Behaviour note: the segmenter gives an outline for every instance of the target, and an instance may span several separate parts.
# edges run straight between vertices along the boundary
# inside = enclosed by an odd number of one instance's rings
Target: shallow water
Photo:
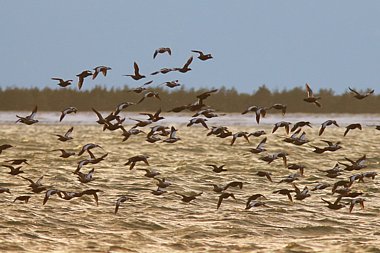
[[[233,146],[229,145],[232,138],[222,139],[212,136],[206,137],[207,130],[200,126],[186,127],[183,123],[185,119],[162,122],[166,125],[174,124],[179,130],[177,135],[183,139],[174,144],[146,142],[143,135],[134,136],[122,143],[121,131],[103,132],[100,125],[87,124],[74,126],[73,140],[65,143],[59,142],[54,134],[63,134],[73,123],[81,121],[72,116],[70,120],[60,123],[44,122],[29,126],[11,123],[0,123],[0,144],[9,143],[15,147],[5,150],[0,156],[0,162],[14,158],[27,158],[31,165],[23,166],[24,176],[34,179],[44,175],[43,183],[59,190],[78,191],[89,189],[100,189],[98,207],[92,197],[85,196],[66,201],[53,195],[43,207],[44,193],[36,194],[30,192],[28,182],[19,177],[7,174],[8,168],[1,168],[0,187],[9,187],[12,194],[0,193],[1,216],[0,221],[0,251],[110,252],[269,252],[380,252],[380,185],[378,179],[365,179],[365,183],[354,183],[352,191],[362,191],[367,201],[364,211],[357,205],[350,215],[347,207],[337,211],[328,209],[320,197],[333,201],[337,197],[331,195],[331,188],[314,192],[310,198],[292,203],[283,195],[271,194],[274,190],[293,187],[288,183],[276,184],[279,180],[293,172],[285,168],[279,159],[269,165],[259,159],[262,155],[251,154],[248,149],[257,145],[262,138],[250,137],[250,144],[239,138]],[[314,119],[312,128],[304,128],[311,145],[324,146],[322,140],[342,141],[342,149],[332,153],[314,154],[309,144],[298,146],[281,141],[286,136],[283,128],[271,135],[270,118],[263,121],[268,124],[258,125],[251,119],[238,124],[229,118],[222,120],[209,119],[210,125],[226,124],[234,132],[242,130],[250,132],[263,129],[268,133],[267,150],[264,154],[280,151],[289,152],[289,163],[303,163],[306,167],[305,176],[297,181],[297,185],[313,187],[318,182],[333,183],[340,179],[346,179],[358,171],[345,171],[343,175],[335,179],[328,178],[317,169],[331,169],[337,161],[343,161],[345,156],[354,159],[366,154],[368,167],[360,171],[378,171],[380,164],[379,148],[380,132],[373,127],[363,125],[363,131],[355,130],[343,138],[344,127],[328,127],[322,137],[317,136],[319,125],[325,119],[309,115],[284,117],[288,121]],[[95,167],[95,180],[87,184],[81,184],[73,173],[78,161],[88,156],[86,154],[65,159],[59,157],[59,152],[51,152],[58,147],[78,152],[83,145],[90,142],[100,144],[105,150],[93,149],[96,157],[108,151],[108,157],[100,164],[84,166],[81,171],[86,172]],[[157,170],[173,184],[165,195],[155,196],[149,192],[156,188],[155,180],[144,177],[144,172],[138,168],[148,168],[145,164],[139,162],[133,170],[124,165],[128,158],[140,154],[149,155],[150,168]],[[238,200],[228,199],[224,200],[219,210],[215,210],[219,194],[212,191],[212,183],[221,185],[233,181],[244,181],[244,189],[230,188]],[[260,207],[245,211],[245,200],[254,193],[266,195],[268,207]],[[184,193],[203,191],[203,195],[190,203],[182,203],[174,191]],[[122,194],[134,195],[135,202],[126,202],[121,205],[118,214],[114,215],[115,201]],[[266,170],[272,172],[275,184],[255,175],[258,170]],[[216,174],[205,164],[226,164],[227,172]],[[12,203],[15,197],[24,194],[32,196],[29,203]],[[376,124],[380,118],[371,116],[364,124]],[[363,122],[363,118],[347,117],[350,122]]]

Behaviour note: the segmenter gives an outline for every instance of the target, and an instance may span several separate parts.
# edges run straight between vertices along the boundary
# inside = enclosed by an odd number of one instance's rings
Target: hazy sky
[[[157,83],[177,79],[187,87],[235,87],[240,91],[250,93],[263,83],[272,89],[292,88],[309,82],[314,90],[331,87],[339,93],[345,91],[350,86],[363,89],[367,87],[380,88],[380,1],[323,0],[275,1],[229,1],[225,0],[205,1],[154,0],[150,1],[76,1],[27,0],[23,1],[0,1],[0,87],[15,86],[55,87],[55,82],[49,79],[56,76],[71,80],[83,70],[93,68],[98,65],[107,65],[113,68],[107,77],[100,77],[94,81],[86,80],[84,86],[91,87],[100,84],[109,87],[119,87],[125,84],[136,86],[150,79],[137,82],[121,75],[133,73],[133,62],[137,61],[143,74],[148,74],[163,67],[181,67],[192,54],[189,50],[198,49],[214,55],[213,60],[203,62],[196,60],[191,64],[192,71],[185,74],[171,73],[153,78]],[[162,55],[153,60],[152,56],[155,49],[161,47],[172,47],[173,56]]]

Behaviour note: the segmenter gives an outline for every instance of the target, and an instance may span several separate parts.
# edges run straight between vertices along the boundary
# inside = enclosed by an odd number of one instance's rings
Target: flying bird
[[[3,144],[1,145],[0,146],[0,153],[1,155],[3,151],[7,149],[14,147],[13,146],[9,144]]]
[[[313,94],[313,92],[309,85],[306,82],[305,87],[306,85],[307,94],[307,98],[304,98],[304,101],[309,103],[313,103],[319,107],[321,107],[321,104],[317,101],[322,98],[320,97],[315,97]]]
[[[105,76],[106,76],[108,71],[111,70],[112,70],[112,68],[105,66],[97,66],[99,67],[96,67],[93,69],[94,71],[92,78],[94,80],[97,76],[100,72],[101,73]]]
[[[137,63],[135,61],[134,63],[134,74],[125,75],[123,76],[128,76],[134,79],[135,80],[141,80],[139,79],[145,78],[145,76],[140,74],[139,71],[139,67]]]
[[[367,92],[363,94],[360,93],[353,89],[349,87],[349,90],[355,94],[354,97],[360,100],[365,98],[374,93],[374,89],[370,90]]]
[[[117,214],[119,207],[121,204],[122,203],[123,203],[129,200],[130,201],[134,201],[133,199],[125,195],[120,197],[116,200],[115,209],[114,213]]]
[[[56,134],[58,135],[55,135],[59,137],[58,140],[64,142],[68,141],[73,139],[74,138],[69,135],[71,135],[73,131],[73,127],[72,127],[63,135]]]
[[[174,71],[178,71],[182,73],[185,73],[191,70],[191,68],[189,68],[189,67],[193,60],[193,56],[191,56],[187,61],[182,68],[174,68]]]
[[[346,125],[346,129],[344,133],[344,136],[346,136],[349,131],[352,130],[357,129],[362,130],[362,128],[361,124],[357,123],[353,124],[351,124],[347,126]]]
[[[52,78],[50,79],[58,81],[60,82],[56,85],[59,85],[60,87],[64,87],[63,88],[68,86],[72,84],[73,80],[66,80],[59,78]]]
[[[61,112],[60,120],[59,121],[61,122],[67,114],[76,113],[77,113],[78,109],[77,111],[77,108],[73,107],[69,107],[65,109]]]
[[[158,54],[161,54],[168,53],[170,56],[171,54],[172,53],[170,48],[166,47],[163,47],[156,49],[153,55],[153,59],[155,59]]]
[[[203,61],[208,60],[213,58],[211,54],[205,54],[201,51],[196,50],[192,50],[190,51],[198,54],[200,55],[197,57],[197,58]]]
[[[337,127],[339,127],[339,126],[335,120],[328,120],[324,122],[323,122],[319,131],[319,134],[317,135],[321,136],[326,128],[327,126],[334,125]]]
[[[15,116],[19,118],[16,122],[16,123],[20,122],[25,124],[27,125],[31,125],[36,123],[39,122],[38,120],[34,119],[35,116],[37,112],[37,106],[35,106],[31,114],[25,117],[22,117],[17,115]]]
[[[83,85],[84,81],[85,78],[92,75],[92,72],[89,70],[85,70],[83,71],[79,74],[75,75],[78,77],[78,89],[81,89]]]

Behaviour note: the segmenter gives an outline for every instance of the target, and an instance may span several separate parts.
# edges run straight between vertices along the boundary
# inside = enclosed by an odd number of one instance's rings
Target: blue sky
[[[235,87],[238,91],[251,93],[264,83],[273,90],[303,86],[307,81],[315,91],[321,88],[332,88],[338,93],[346,91],[348,86],[360,89],[380,87],[380,1],[323,0],[319,1],[275,1],[271,0],[259,1],[164,1],[79,1],[71,0],[59,1],[42,0],[38,1],[0,1],[0,27],[2,35],[0,42],[0,87],[15,86],[57,87],[50,77],[61,77],[65,79],[75,79],[75,75],[86,69],[91,69],[98,65],[106,65],[114,68],[106,78],[100,77],[94,81],[86,80],[84,86],[90,88],[98,84],[110,87],[120,87],[124,85],[137,86],[150,79],[136,81],[121,75],[133,73],[133,61],[139,62],[141,73],[148,74],[163,67],[181,67],[192,54],[189,50],[196,49],[212,54],[215,59],[205,62],[193,61],[190,72],[185,74],[175,73],[153,77],[156,83],[178,79],[187,87]],[[162,55],[153,60],[152,56],[155,49],[161,47],[172,47],[173,56]]]

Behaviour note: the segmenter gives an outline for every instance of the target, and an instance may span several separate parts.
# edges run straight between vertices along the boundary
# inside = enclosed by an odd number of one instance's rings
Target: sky
[[[44,87],[57,88],[56,83],[49,78],[56,77],[75,80],[77,73],[101,65],[111,66],[112,70],[106,77],[100,76],[94,81],[86,79],[84,87],[90,89],[97,85],[108,87],[122,87],[126,84],[132,87],[136,87],[152,79],[156,84],[177,79],[187,88],[235,87],[239,92],[251,93],[264,83],[268,88],[280,90],[303,86],[307,81],[315,92],[322,88],[331,88],[337,93],[345,92],[350,87],[361,89],[380,87],[380,1],[372,0],[361,1],[351,0],[290,0],[240,1],[217,0],[180,1],[174,0],[129,1],[71,0],[60,1],[42,0],[26,1],[0,1],[0,87]],[[191,65],[192,71],[185,73],[171,73],[137,81],[123,75],[133,73],[133,61],[139,64],[141,73],[146,75],[163,67],[181,67],[191,55],[194,49],[213,54],[214,59],[203,62],[195,58]],[[153,61],[153,52],[160,47],[171,47],[173,56],[160,55]]]

